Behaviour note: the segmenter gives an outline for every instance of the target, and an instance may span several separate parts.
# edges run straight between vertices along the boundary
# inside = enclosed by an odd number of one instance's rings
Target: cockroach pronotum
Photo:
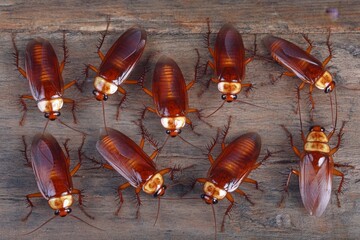
[[[115,214],[118,214],[123,203],[124,202],[122,194],[123,190],[131,186],[135,188],[135,192],[137,199],[138,207],[137,216],[138,214],[141,203],[139,194],[141,190],[158,198],[160,205],[160,197],[164,195],[166,188],[164,182],[163,175],[170,173],[173,177],[173,172],[177,170],[170,168],[166,168],[158,171],[153,160],[159,152],[157,148],[149,157],[143,150],[145,138],[154,144],[154,140],[149,139],[142,130],[143,135],[139,145],[122,133],[112,128],[105,128],[107,129],[102,129],[100,139],[97,141],[96,148],[101,155],[109,164],[103,164],[103,167],[115,170],[128,181],[118,187],[118,193],[120,200],[120,205]]]
[[[288,71],[281,74],[280,77],[284,75],[291,77],[296,76],[302,80],[302,83],[298,87],[300,90],[304,88],[306,84],[309,84],[309,95],[312,106],[311,111],[311,116],[315,107],[315,103],[312,96],[314,86],[319,89],[324,91],[326,93],[332,92],[335,87],[335,83],[330,72],[326,70],[326,66],[332,58],[332,51],[330,43],[330,31],[327,40],[327,44],[329,55],[322,63],[320,61],[310,54],[313,47],[312,43],[306,35],[302,35],[308,44],[306,51],[296,45],[288,41],[278,37],[270,36],[264,38],[263,43],[270,52],[275,61],[285,67]],[[299,105],[297,109],[299,111]]]
[[[194,108],[189,108],[188,94],[187,91],[195,84],[197,77],[197,72],[199,61],[199,53],[197,49],[196,50],[198,57],[197,63],[195,67],[195,75],[193,80],[187,84],[185,82],[184,77],[178,65],[172,58],[162,55],[156,64],[153,76],[152,87],[152,92],[143,86],[143,80],[141,83],[143,91],[152,98],[156,107],[156,110],[150,107],[146,107],[143,112],[141,119],[145,117],[146,110],[157,114],[161,119],[161,123],[166,130],[166,133],[173,137],[177,137],[181,132],[181,130],[187,122],[193,130],[193,126],[191,120],[186,115],[193,112],[197,113],[200,120],[199,110]]]
[[[121,104],[126,100],[126,91],[120,85],[124,83],[127,84],[137,84],[138,80],[128,80],[127,78],[136,64],[139,60],[145,48],[147,37],[146,31],[138,27],[133,27],[125,31],[117,40],[108,51],[106,55],[103,54],[101,50],[104,40],[109,28],[110,21],[108,18],[106,29],[101,38],[97,47],[97,52],[102,62],[101,63],[99,69],[89,64],[86,69],[86,76],[88,76],[88,70],[90,69],[97,73],[94,80],[94,88],[93,93],[98,101],[106,101],[109,95],[113,94],[118,91],[119,93],[123,94],[123,96],[118,107],[116,118],[118,119]]]
[[[74,201],[73,194],[78,195],[79,208],[90,218],[94,219],[84,211],[82,203],[82,195],[81,191],[73,187],[72,177],[79,169],[81,165],[81,146],[79,149],[79,158],[80,162],[70,171],[70,159],[67,147],[65,143],[66,156],[59,144],[53,136],[44,132],[43,134],[37,134],[32,141],[31,149],[30,162],[26,153],[26,144],[24,135],[23,137],[23,141],[25,145],[25,153],[28,163],[32,168],[34,172],[36,181],[40,192],[29,194],[26,197],[28,203],[31,209],[23,221],[26,221],[32,212],[33,204],[31,198],[43,197],[47,200],[49,205],[55,212],[55,216],[51,218],[34,230],[27,234],[29,234],[37,230],[57,216],[66,217],[72,210],[70,208]],[[69,215],[93,227],[95,227],[76,216]]]
[[[329,143],[330,140],[335,133],[337,121],[337,102],[335,101],[336,110],[334,127],[330,133],[326,134],[324,128],[318,125],[315,125],[311,127],[307,136],[305,137],[302,126],[301,113],[299,108],[299,115],[301,131],[301,136],[303,143],[303,151],[300,151],[294,144],[292,135],[283,124],[282,126],[288,135],[290,140],[290,144],[294,152],[300,159],[300,171],[292,169],[289,173],[285,187],[285,192],[288,192],[288,186],[290,182],[290,178],[293,173],[299,177],[300,192],[303,203],[307,211],[312,215],[319,217],[323,214],[330,200],[332,188],[332,175],[342,177],[338,188],[337,193],[341,193],[342,186],[344,181],[344,174],[335,168],[336,166],[340,167],[341,166],[351,167],[353,166],[334,163],[333,156],[339,149],[345,123],[343,123],[338,134],[338,142],[334,148],[330,148]],[[338,198],[338,205],[341,206]],[[284,198],[280,201],[282,202]]]
[[[246,58],[245,55],[245,50],[242,38],[239,32],[235,28],[234,26],[228,23],[223,26],[218,33],[216,39],[214,49],[210,48],[210,33],[211,35],[209,19],[207,19],[208,31],[206,39],[208,49],[213,59],[214,62],[208,61],[205,70],[205,74],[208,66],[212,68],[216,77],[209,80],[206,87],[209,87],[211,81],[217,83],[218,89],[222,94],[221,97],[224,102],[213,114],[222,107],[225,102],[231,102],[237,99],[237,94],[239,94],[243,87],[247,87],[246,91],[247,93],[252,89],[253,85],[250,83],[241,83],[245,78],[245,66],[252,61],[254,57]],[[255,35],[254,50],[254,56],[256,52],[256,37]],[[250,104],[245,102],[243,103]]]
[[[35,100],[40,111],[44,113],[45,117],[51,120],[57,119],[60,115],[60,111],[64,103],[72,103],[72,111],[74,123],[76,123],[75,108],[75,101],[71,99],[63,97],[64,91],[73,85],[78,86],[76,80],[74,80],[65,85],[62,77],[62,73],[66,63],[68,50],[65,44],[65,31],[63,37],[63,51],[64,57],[60,65],[56,54],[52,46],[48,40],[41,38],[37,38],[32,40],[27,44],[25,60],[25,70],[19,66],[19,53],[15,43],[15,36],[12,37],[13,45],[15,52],[14,54],[15,58],[15,64],[20,74],[28,80],[32,95],[21,95],[20,99],[24,112],[19,124],[22,125],[24,124],[27,107],[24,99],[30,99]]]
[[[261,150],[261,138],[259,134],[255,132],[250,132],[240,136],[226,146],[224,142],[230,126],[230,117],[228,123],[228,124],[223,132],[223,137],[221,145],[222,151],[215,161],[213,158],[211,152],[215,146],[219,137],[219,133],[213,143],[207,148],[209,149],[208,158],[211,165],[206,178],[199,178],[195,181],[204,184],[203,188],[204,192],[200,197],[208,204],[217,204],[219,200],[226,198],[231,202],[224,215],[221,227],[221,231],[223,231],[225,218],[230,212],[234,204],[234,199],[230,192],[235,192],[245,197],[247,201],[253,204],[246,194],[246,193],[239,189],[240,183],[245,182],[255,184],[256,188],[258,188],[258,182],[248,177],[252,170],[254,170],[260,166],[271,154],[269,151],[262,161],[257,162],[257,160]]]

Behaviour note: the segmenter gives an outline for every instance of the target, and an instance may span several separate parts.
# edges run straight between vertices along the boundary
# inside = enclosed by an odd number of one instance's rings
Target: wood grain
[[[106,231],[95,230],[72,218],[56,219],[32,235],[22,236],[54,215],[45,200],[34,200],[36,207],[28,221],[24,223],[20,220],[27,212],[24,195],[38,191],[32,170],[24,165],[21,136],[25,135],[29,144],[34,135],[43,129],[45,120],[33,101],[28,102],[29,110],[24,128],[17,125],[21,115],[18,95],[30,93],[28,84],[13,67],[11,34],[15,32],[22,65],[24,64],[24,51],[28,40],[38,36],[48,39],[53,45],[58,55],[61,56],[62,30],[66,30],[70,57],[64,72],[65,83],[77,78],[83,78],[82,71],[86,62],[97,66],[101,63],[95,52],[97,40],[106,25],[106,15],[110,15],[112,21],[110,26],[111,34],[106,38],[103,48],[104,53],[124,30],[134,25],[141,25],[149,32],[148,44],[141,62],[154,50],[175,58],[187,80],[191,82],[196,58],[195,48],[199,49],[204,64],[210,57],[203,43],[207,17],[211,18],[211,27],[215,34],[225,22],[232,22],[242,34],[246,48],[252,49],[254,34],[257,34],[259,55],[267,55],[261,40],[268,32],[306,47],[300,33],[308,33],[315,46],[314,55],[322,60],[327,56],[326,35],[327,29],[331,26],[334,55],[329,67],[336,77],[339,108],[339,122],[347,121],[342,147],[335,157],[335,162],[351,164],[356,169],[341,169],[347,174],[344,194],[340,195],[341,208],[337,207],[335,193],[323,217],[317,218],[309,216],[302,205],[297,179],[292,179],[288,196],[283,208],[276,207],[282,195],[281,186],[290,167],[297,167],[297,159],[290,148],[286,135],[279,125],[284,123],[295,136],[295,144],[301,148],[298,116],[294,114],[295,104],[295,88],[301,81],[297,79],[285,77],[274,85],[270,84],[271,75],[277,76],[284,70],[279,65],[261,60],[256,60],[247,66],[246,81],[256,84],[256,89],[247,99],[242,92],[239,99],[267,108],[266,110],[239,103],[225,104],[224,108],[207,120],[215,127],[210,128],[197,120],[196,115],[189,115],[202,135],[198,137],[187,127],[181,135],[187,140],[204,150],[193,148],[178,139],[170,139],[156,161],[160,168],[178,164],[185,166],[196,164],[193,168],[186,170],[179,178],[184,184],[171,187],[165,195],[176,198],[189,189],[186,185],[188,179],[205,176],[209,165],[204,153],[206,145],[216,133],[216,128],[225,125],[229,115],[234,116],[227,142],[246,132],[257,131],[262,137],[262,157],[268,148],[273,151],[284,150],[274,156],[263,166],[249,175],[260,182],[261,191],[257,191],[251,185],[243,184],[240,188],[249,194],[255,205],[251,205],[239,196],[234,196],[237,203],[226,222],[225,232],[218,234],[219,239],[264,238],[321,239],[325,238],[344,239],[357,239],[360,232],[360,183],[354,183],[360,177],[358,163],[360,158],[359,133],[360,107],[359,92],[345,88],[359,88],[360,64],[360,47],[359,40],[360,28],[358,14],[360,1],[299,1],[260,1],[254,2],[222,1],[196,1],[15,1],[5,0],[0,3],[0,52],[1,164],[0,173],[1,239],[62,239],[66,238],[87,239],[201,239],[214,237],[214,225],[211,208],[203,203],[199,196],[202,190],[199,184],[185,196],[198,199],[176,201],[162,200],[159,222],[153,226],[156,215],[157,200],[142,193],[143,204],[140,219],[135,219],[136,209],[133,190],[124,191],[125,203],[118,218],[112,214],[117,207],[116,187],[125,181],[117,173],[102,169],[90,169],[95,166],[87,160],[74,178],[74,186],[85,190],[87,211],[95,216],[95,220],[87,219],[75,204],[71,213]],[[101,159],[94,146],[99,134],[99,128],[103,126],[101,104],[92,99],[92,76],[85,83],[84,94],[72,89],[64,94],[79,101],[77,112],[79,123],[73,126],[89,133],[84,148],[86,155]],[[123,132],[136,141],[140,140],[139,129],[133,122],[139,118],[139,112],[144,105],[152,106],[152,101],[136,86],[124,86],[130,94],[126,106],[121,113],[121,121],[115,121],[115,112],[120,96],[113,95],[106,104],[107,124]],[[203,109],[204,113],[210,113],[221,104],[220,94],[214,84],[199,98],[202,84],[196,84],[190,92],[190,106]],[[76,150],[81,143],[81,135],[54,122],[47,129],[61,142],[70,137],[72,164],[77,162]],[[331,130],[331,114],[328,96],[315,89],[314,96],[316,103],[315,122]],[[166,135],[157,116],[149,113],[144,121],[146,126],[159,142],[164,142]],[[309,122],[307,88],[302,94],[302,105],[305,131],[313,124]],[[228,204],[225,199],[215,207],[217,219],[219,224]],[[328,7],[338,8],[339,18],[332,22],[325,13]],[[62,120],[70,124],[72,120],[70,109],[67,105],[62,112]],[[134,70],[130,78],[137,78],[142,70],[141,63]],[[151,72],[145,82],[150,88]],[[199,79],[204,83],[211,75]],[[335,186],[340,179],[334,178]],[[221,150],[216,148],[214,156]],[[150,63],[153,67],[157,58]],[[211,34],[212,43],[216,37]]]

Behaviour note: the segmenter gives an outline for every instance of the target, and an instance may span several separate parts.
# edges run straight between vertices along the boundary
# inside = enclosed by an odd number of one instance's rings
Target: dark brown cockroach
[[[304,88],[306,84],[309,84],[309,95],[312,106],[311,114],[315,106],[315,103],[312,96],[312,93],[314,86],[319,89],[324,91],[326,93],[332,92],[335,87],[335,83],[330,72],[326,70],[326,66],[332,58],[332,51],[330,43],[330,31],[327,40],[327,44],[329,55],[322,63],[320,61],[310,54],[313,47],[311,42],[306,35],[303,35],[309,46],[304,50],[292,43],[281,38],[270,36],[264,38],[263,43],[270,52],[273,59],[286,68],[287,68],[288,72],[284,72],[279,76],[296,76],[302,80],[302,83],[298,87],[300,90]]]
[[[237,99],[237,94],[239,94],[243,87],[247,87],[247,93],[251,90],[253,85],[250,83],[241,83],[245,78],[245,66],[253,60],[253,57],[245,59],[245,50],[242,38],[240,34],[232,24],[225,24],[218,33],[213,50],[210,46],[210,33],[211,35],[209,19],[207,19],[208,31],[206,39],[208,49],[213,59],[214,62],[208,61],[205,70],[205,74],[208,66],[212,68],[216,77],[209,80],[206,87],[209,87],[211,81],[217,83],[218,89],[222,94],[221,97],[224,102],[231,102]],[[254,56],[256,52],[256,38],[255,36],[254,49]]]
[[[49,205],[55,212],[55,216],[51,218],[39,227],[29,233],[34,232],[57,216],[65,217],[71,212],[71,208],[70,208],[74,201],[73,195],[78,195],[79,208],[90,218],[94,219],[84,211],[82,203],[82,195],[81,191],[73,187],[72,177],[79,169],[81,165],[81,148],[84,142],[79,149],[79,158],[80,162],[70,171],[70,159],[68,150],[66,144],[65,147],[67,155],[66,156],[56,139],[50,134],[45,133],[43,134],[37,134],[34,138],[31,147],[31,161],[26,157],[34,172],[36,181],[40,192],[26,195],[26,198],[31,210],[23,220],[26,221],[32,212],[33,204],[30,198],[42,197],[46,199]],[[93,227],[95,227],[78,217],[69,215]],[[26,146],[25,139],[23,136],[23,141],[25,145],[25,156],[26,154]]]
[[[101,63],[99,69],[91,65],[87,65],[86,71],[86,78],[88,75],[88,70],[90,69],[96,72],[94,83],[94,89],[93,93],[98,101],[106,101],[109,95],[113,94],[118,91],[120,93],[124,95],[118,107],[117,114],[117,120],[119,115],[119,110],[126,97],[126,91],[120,85],[124,83],[127,84],[137,84],[138,80],[127,80],[127,78],[136,64],[139,60],[145,48],[147,37],[146,31],[138,27],[133,27],[125,31],[117,40],[108,51],[106,55],[102,54],[101,48],[109,28],[110,20],[108,20],[106,29],[101,38],[97,47],[97,52],[102,62]]]
[[[128,181],[118,187],[118,193],[120,200],[120,205],[115,214],[118,214],[123,203],[124,202],[122,194],[123,190],[131,186],[135,188],[135,193],[137,198],[138,208],[141,204],[139,194],[141,190],[148,194],[152,195],[160,201],[160,197],[164,195],[166,188],[164,182],[163,175],[170,173],[172,177],[173,168],[166,168],[158,171],[153,160],[159,152],[157,148],[149,157],[143,150],[145,138],[153,142],[144,136],[144,133],[139,145],[138,145],[128,137],[122,133],[112,128],[105,128],[107,129],[102,129],[100,138],[97,142],[96,147],[98,151],[109,164],[103,164],[103,167],[115,170]]]
[[[189,108],[188,97],[187,91],[193,86],[197,78],[197,71],[200,57],[197,48],[196,50],[198,57],[197,63],[195,67],[195,74],[194,79],[186,85],[184,77],[179,67],[175,61],[169,57],[162,55],[156,64],[153,76],[152,87],[152,92],[143,86],[144,77],[140,83],[144,92],[150,96],[153,99],[156,109],[149,107],[145,108],[141,118],[144,119],[146,111],[149,111],[157,114],[161,119],[161,123],[166,130],[166,133],[175,138],[179,134],[187,122],[193,130],[193,126],[191,120],[186,115],[193,112],[197,113],[199,118],[200,119],[199,109]]]
[[[330,140],[335,133],[337,120],[337,111],[336,109],[334,128],[327,136],[324,128],[318,125],[312,126],[309,131],[308,135],[305,137],[302,127],[301,113],[299,109],[301,132],[302,140],[304,144],[302,153],[294,144],[292,134],[282,125],[289,137],[291,146],[294,152],[300,159],[300,171],[292,169],[289,173],[285,187],[285,191],[287,193],[291,175],[294,174],[298,176],[301,196],[304,205],[309,214],[319,217],[323,214],[330,200],[332,188],[332,177],[333,175],[341,177],[341,180],[337,192],[340,193],[344,180],[344,174],[335,168],[337,166],[346,166],[334,163],[333,156],[338,150],[341,142],[341,138],[345,124],[344,122],[338,134],[338,140],[337,144],[334,148],[330,148],[329,143]],[[335,101],[336,107],[337,110],[337,104]],[[339,198],[338,203],[340,207]]]
[[[223,139],[221,144],[222,152],[215,161],[213,158],[211,152],[215,146],[219,136],[219,133],[213,143],[209,147],[208,159],[209,159],[211,165],[206,178],[199,178],[195,181],[204,184],[203,188],[204,192],[200,197],[208,204],[217,204],[219,200],[226,198],[231,202],[224,215],[221,227],[222,232],[224,229],[225,216],[229,214],[234,204],[234,199],[230,192],[235,192],[243,196],[252,204],[246,193],[239,189],[240,184],[243,182],[253,183],[258,189],[258,182],[247,177],[251,171],[259,167],[266,159],[270,157],[270,151],[261,162],[256,162],[260,153],[261,147],[261,137],[255,132],[250,132],[240,136],[226,146],[224,142],[230,126],[230,118],[227,126],[223,132]]]
[[[68,50],[65,44],[65,32],[63,35],[63,49],[64,57],[60,65],[57,56],[50,42],[42,38],[37,38],[31,41],[27,44],[25,58],[25,70],[19,66],[19,53],[15,43],[15,36],[12,37],[13,46],[15,51],[14,55],[15,57],[15,64],[20,74],[28,80],[32,95],[21,95],[20,100],[23,107],[23,112],[24,112],[19,124],[22,125],[24,124],[27,107],[24,99],[30,99],[35,100],[40,111],[44,113],[45,117],[51,120],[57,119],[60,115],[60,111],[64,103],[72,103],[72,111],[74,123],[76,123],[75,108],[75,101],[71,99],[63,97],[64,91],[73,85],[77,85],[77,81],[74,80],[65,85],[62,77],[62,73],[66,63]]]

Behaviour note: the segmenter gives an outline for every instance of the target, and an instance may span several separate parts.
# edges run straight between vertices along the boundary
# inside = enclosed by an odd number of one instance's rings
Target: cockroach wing
[[[60,146],[54,137],[49,134],[39,134],[35,136],[31,146],[31,157],[32,167],[34,171],[38,187],[44,198],[48,199],[58,194],[71,192],[72,188],[72,182],[71,177],[69,172],[68,161]]]
[[[307,83],[312,83],[315,81],[314,77],[319,77],[324,71],[321,62],[311,55],[296,45],[283,39],[271,36],[267,36],[263,41],[265,45],[268,49],[275,60],[296,74],[296,76]]]
[[[299,180],[301,197],[304,205],[310,214],[319,217],[323,214],[329,202],[331,196],[332,182],[332,167],[329,160],[329,157],[326,156],[316,157],[316,155],[310,154],[306,154],[300,164],[300,176]]]
[[[96,147],[98,151],[113,168],[120,174],[134,187],[138,187],[142,183],[148,179],[148,177],[152,175],[156,172],[156,168],[154,163],[138,145],[125,135],[118,131],[107,127],[107,134],[104,129],[100,138],[97,142]]]
[[[26,50],[26,54],[25,65],[26,72],[32,94],[35,100],[50,99],[55,96],[56,97],[61,97],[63,93],[63,80],[60,72],[58,59],[54,50],[51,44],[47,40],[40,38],[36,38],[28,43]]]
[[[156,64],[153,77],[152,89],[154,102],[156,106],[157,110],[161,116],[176,116],[183,113],[187,110],[188,106],[188,99],[186,85],[183,75],[179,67],[176,62],[172,59],[166,56],[162,56]]]
[[[119,85],[125,80],[132,70],[133,68],[140,58],[144,50],[146,43],[147,36],[146,31],[138,27],[134,27],[129,29],[119,37],[117,41],[113,45],[107,53],[99,69],[99,75],[112,82]]]

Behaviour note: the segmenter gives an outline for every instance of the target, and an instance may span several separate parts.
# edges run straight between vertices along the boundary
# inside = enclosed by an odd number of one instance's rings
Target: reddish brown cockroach
[[[285,72],[280,75],[280,77],[284,75],[292,77],[292,76],[296,76],[302,80],[302,82],[298,88],[303,89],[306,84],[310,85],[309,89],[310,99],[312,106],[311,113],[315,107],[315,103],[312,96],[312,93],[314,86],[319,89],[324,91],[326,93],[332,92],[335,87],[335,83],[330,72],[325,69],[326,66],[332,58],[332,49],[329,41],[330,37],[330,31],[327,40],[327,44],[329,52],[329,56],[321,63],[320,61],[310,54],[312,47],[312,42],[308,39],[306,35],[303,35],[309,46],[304,50],[292,43],[281,38],[270,36],[264,38],[263,43],[270,52],[273,59],[286,68],[290,72]]]
[[[46,222],[28,234],[29,234],[37,230],[57,216],[65,217],[71,212],[71,208],[70,208],[74,201],[74,194],[78,195],[79,208],[90,218],[94,219],[84,211],[82,203],[82,195],[81,191],[73,187],[72,177],[79,169],[81,165],[81,150],[83,143],[79,149],[79,158],[80,162],[70,171],[70,159],[68,150],[66,144],[65,147],[67,155],[65,155],[59,144],[52,135],[45,133],[43,134],[37,134],[34,138],[31,147],[31,162],[28,162],[32,167],[34,172],[36,181],[40,192],[36,193],[28,194],[26,198],[31,210],[23,220],[26,221],[32,212],[33,204],[30,199],[37,197],[42,197],[46,199],[50,207],[54,210],[55,216],[46,221]],[[93,227],[94,226],[75,216],[69,215]],[[23,141],[25,145],[25,156],[26,154],[26,146],[25,139],[23,136]],[[26,158],[28,160],[27,155]]]
[[[108,51],[106,55],[103,54],[100,49],[103,43],[109,27],[110,21],[108,20],[106,29],[101,38],[100,43],[97,48],[97,52],[102,62],[101,63],[99,69],[91,65],[87,65],[86,72],[86,77],[88,74],[88,70],[90,69],[96,72],[94,83],[94,89],[93,93],[98,101],[106,101],[109,95],[113,94],[117,91],[124,95],[118,107],[117,119],[119,115],[119,109],[121,105],[125,100],[126,96],[126,91],[120,85],[124,83],[127,84],[137,84],[138,80],[127,80],[127,78],[136,64],[139,60],[145,48],[147,37],[146,31],[138,27],[133,27],[125,31],[117,40]]]
[[[139,145],[138,145],[123,133],[111,128],[102,129],[100,138],[97,142],[96,147],[98,151],[109,164],[102,164],[106,168],[115,170],[128,181],[118,187],[118,193],[120,200],[120,205],[115,214],[118,214],[122,205],[123,201],[122,191],[130,186],[134,186],[139,208],[141,204],[139,194],[142,189],[146,194],[151,194],[160,201],[160,197],[164,195],[166,188],[164,184],[163,175],[170,173],[172,176],[173,168],[166,168],[158,171],[153,160],[158,154],[159,150],[157,148],[149,157],[143,150],[145,138],[144,133]]]
[[[294,152],[300,159],[300,171],[292,169],[288,176],[285,188],[285,192],[287,192],[290,179],[292,174],[299,176],[299,181],[300,191],[303,203],[306,209],[310,214],[319,217],[323,214],[330,200],[332,188],[332,176],[335,175],[341,177],[341,181],[338,188],[337,193],[340,193],[344,180],[344,174],[335,168],[335,166],[342,166],[353,167],[334,163],[333,156],[338,150],[341,142],[341,138],[345,124],[344,122],[338,134],[338,143],[332,150],[329,145],[329,142],[336,130],[337,118],[337,103],[335,102],[336,110],[334,128],[328,135],[325,134],[325,130],[322,126],[316,125],[311,127],[307,136],[305,137],[302,127],[301,113],[299,109],[299,115],[301,130],[301,135],[304,145],[302,153],[294,144],[292,134],[282,125],[289,137],[291,146]]]
[[[64,103],[72,103],[72,111],[74,122],[76,124],[75,107],[75,101],[71,99],[63,97],[64,91],[73,85],[78,83],[74,80],[65,85],[62,77],[62,72],[65,66],[67,58],[67,49],[65,43],[65,32],[63,35],[63,48],[64,56],[63,61],[59,64],[58,59],[54,50],[49,41],[42,38],[37,38],[29,42],[26,49],[25,70],[19,66],[19,53],[15,43],[15,39],[13,35],[12,40],[15,53],[14,52],[15,59],[15,64],[20,74],[28,80],[32,95],[21,95],[20,98],[23,109],[24,112],[19,124],[23,125],[24,123],[27,107],[24,99],[31,99],[35,100],[40,111],[44,113],[46,118],[53,120],[60,116],[60,111]]]
[[[253,60],[253,57],[245,59],[245,50],[242,38],[240,34],[232,24],[225,24],[220,30],[217,35],[214,50],[210,46],[210,33],[211,35],[209,19],[207,19],[208,31],[206,40],[208,49],[212,57],[214,62],[208,61],[205,70],[205,74],[208,66],[212,68],[216,77],[209,80],[206,87],[209,87],[211,81],[217,83],[218,89],[222,94],[221,98],[227,102],[231,102],[237,99],[237,94],[241,91],[243,87],[247,87],[247,93],[251,90],[253,85],[250,83],[241,83],[245,78],[245,66]],[[254,50],[254,56],[256,52],[256,37],[255,35]],[[223,106],[222,104],[219,108]]]
[[[194,108],[189,108],[187,91],[193,86],[197,78],[197,71],[200,57],[197,48],[196,50],[198,57],[197,63],[195,67],[195,75],[193,80],[186,85],[183,75],[179,67],[175,61],[169,57],[162,55],[156,64],[153,76],[152,91],[149,90],[143,86],[143,82],[141,82],[142,88],[146,94],[147,94],[153,99],[156,109],[149,107],[145,108],[141,118],[144,118],[146,111],[149,111],[157,114],[161,119],[161,123],[166,130],[166,133],[175,138],[179,134],[187,122],[193,130],[192,122],[186,115],[192,112],[196,112],[200,118],[199,110]]]
[[[206,178],[199,178],[195,181],[204,184],[203,188],[204,192],[200,197],[208,204],[217,204],[219,200],[226,198],[231,202],[224,215],[221,227],[222,232],[224,229],[225,216],[228,215],[232,208],[234,203],[234,199],[230,192],[235,192],[243,196],[252,204],[246,193],[239,189],[240,184],[243,182],[254,183],[257,189],[259,184],[255,180],[248,178],[249,173],[259,167],[266,159],[270,157],[270,151],[261,162],[256,162],[260,153],[261,147],[261,137],[255,132],[250,132],[240,136],[233,141],[227,146],[226,146],[224,142],[230,126],[230,117],[228,124],[223,133],[224,133],[223,139],[221,144],[222,148],[221,154],[214,160],[211,154],[211,152],[215,146],[219,136],[217,136],[212,145],[209,146],[208,158],[211,165]]]

